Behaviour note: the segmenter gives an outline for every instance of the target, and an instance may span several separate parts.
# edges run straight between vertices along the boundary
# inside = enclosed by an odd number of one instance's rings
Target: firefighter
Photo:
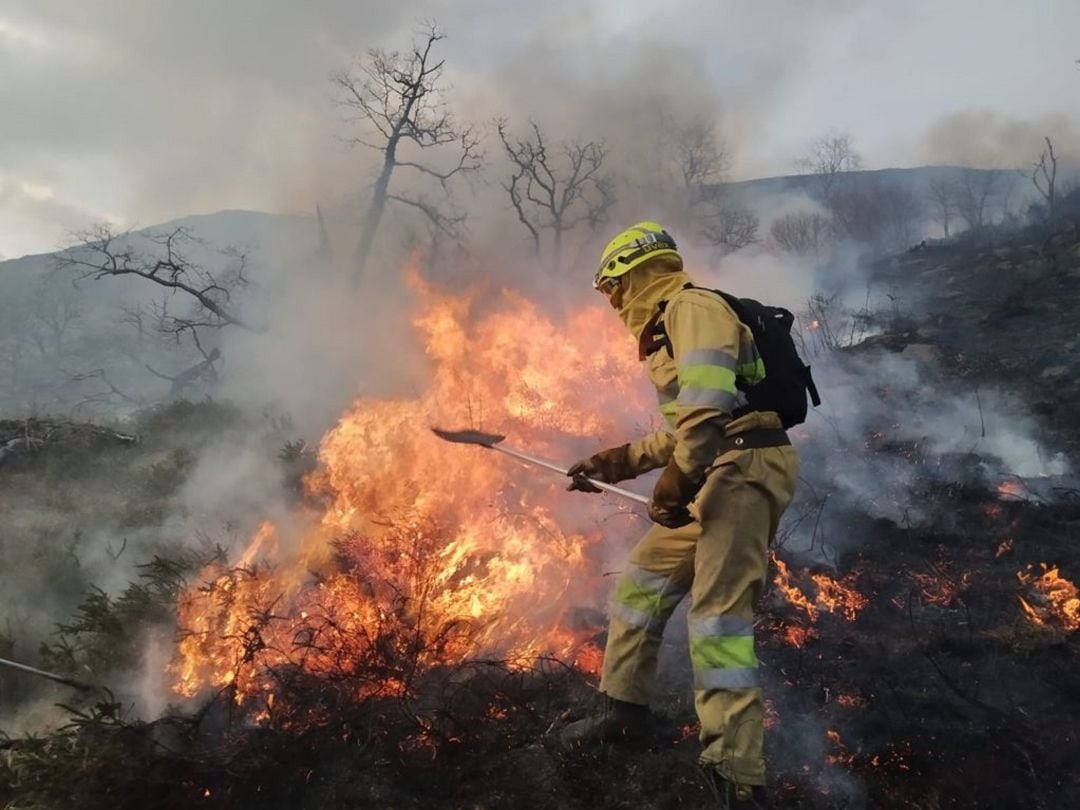
[[[566,749],[645,737],[662,631],[681,600],[689,594],[689,642],[704,771],[726,806],[753,806],[765,782],[762,693],[753,635],[754,606],[763,591],[767,569],[767,551],[794,491],[799,461],[775,412],[750,410],[743,391],[763,379],[766,372],[749,329],[717,293],[692,286],[673,238],[656,222],[639,222],[615,237],[605,248],[594,283],[636,338],[668,427],[629,444],[602,451],[572,466],[570,489],[599,492],[584,476],[614,483],[663,467],[647,511],[654,524],[633,549],[615,589],[601,683],[603,709],[561,729],[559,740]]]

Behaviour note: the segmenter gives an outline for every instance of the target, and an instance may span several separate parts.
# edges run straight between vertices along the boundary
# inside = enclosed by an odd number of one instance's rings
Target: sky
[[[1023,168],[1037,158],[1041,136],[1050,134],[1066,156],[1075,153],[1080,82],[1080,3],[1075,0],[904,0],[670,0],[661,4],[630,0],[434,0],[430,2],[365,0],[0,0],[0,258],[54,250],[95,222],[138,228],[181,216],[233,208],[300,214],[364,194],[370,183],[370,160],[346,143],[352,130],[335,101],[328,77],[371,48],[406,49],[420,20],[435,20],[448,35],[440,45],[455,114],[484,128],[496,115],[520,122],[534,117],[562,137],[601,136],[623,145],[662,107],[685,115],[701,111],[716,119],[732,152],[732,179],[791,173],[808,140],[830,130],[848,131],[869,168],[941,163]],[[487,143],[491,178],[504,168],[494,142]]]

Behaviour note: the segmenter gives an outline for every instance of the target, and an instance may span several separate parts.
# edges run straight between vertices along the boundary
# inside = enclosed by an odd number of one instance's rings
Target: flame
[[[1030,588],[1029,601],[1018,595],[1019,601],[1027,616],[1036,624],[1046,627],[1054,626],[1070,632],[1080,629],[1080,598],[1077,587],[1070,581],[1061,577],[1058,566],[1051,567],[1046,563],[1040,563],[1040,573],[1036,573],[1031,565],[1016,573],[1020,583]]]
[[[810,579],[819,587],[815,603],[829,612],[843,617],[846,621],[853,622],[857,618],[858,612],[868,605],[868,598],[851,587],[822,574],[813,574]]]
[[[813,601],[794,580],[793,574],[786,563],[775,555],[770,554],[777,570],[773,583],[787,602],[801,612],[810,624],[816,623],[822,611],[839,616],[847,621],[855,621],[860,611],[868,605],[868,598],[852,586],[853,575],[849,575],[842,580],[838,580],[821,573],[812,574],[809,578],[817,588]],[[796,624],[786,624],[782,636],[789,645],[800,648],[817,635],[812,627]]]
[[[1025,501],[1034,499],[1034,495],[1022,480],[1015,478],[1011,478],[1002,481],[997,487],[997,495],[1000,500],[1009,501]]]
[[[179,599],[181,639],[172,669],[177,693],[191,697],[206,687],[234,688],[236,702],[274,694],[274,671],[284,667],[310,674],[355,678],[377,669],[381,674],[357,687],[359,694],[402,694],[416,671],[481,655],[520,661],[553,654],[592,674],[600,671],[602,651],[587,639],[595,631],[570,629],[564,618],[571,606],[602,603],[606,590],[600,566],[601,519],[613,511],[607,500],[566,494],[558,477],[533,471],[488,450],[446,443],[431,435],[428,425],[456,423],[506,433],[538,455],[559,458],[565,440],[576,438],[591,447],[626,434],[620,420],[655,410],[631,343],[612,314],[598,307],[583,308],[556,324],[520,295],[506,291],[480,313],[471,293],[445,294],[420,278],[419,257],[413,257],[405,273],[419,309],[413,323],[430,359],[430,385],[416,397],[356,400],[319,445],[319,469],[304,482],[310,502],[321,505],[294,516],[297,529],[262,523],[233,567],[211,566]],[[562,511],[572,507],[581,531],[568,533]]]

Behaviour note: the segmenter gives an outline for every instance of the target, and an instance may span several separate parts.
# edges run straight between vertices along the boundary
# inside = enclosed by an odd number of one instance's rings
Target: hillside
[[[822,344],[813,361],[827,404],[792,433],[804,464],[799,496],[782,527],[758,633],[769,707],[766,742],[773,774],[768,806],[819,808],[1068,807],[1080,802],[1075,759],[1080,750],[1080,549],[1080,489],[1072,472],[1080,445],[1075,342],[1080,334],[1080,234],[1068,224],[926,245],[864,267],[883,304],[854,314],[870,337]],[[178,592],[230,620],[198,635],[215,649],[238,650],[232,678],[156,719],[134,719],[111,693],[82,699],[70,727],[47,737],[14,736],[0,758],[0,802],[12,807],[309,807],[705,807],[709,796],[695,766],[694,724],[680,629],[671,627],[654,738],[644,751],[606,748],[576,756],[553,747],[550,732],[594,701],[595,647],[604,640],[592,605],[572,603],[565,629],[585,639],[578,657],[455,659],[441,656],[467,622],[451,622],[426,646],[408,599],[390,600],[376,625],[352,625],[342,616],[303,613],[276,592],[273,565],[229,568],[219,559],[215,568],[155,566],[110,600],[88,598],[62,630],[46,663],[110,685],[116,676],[105,650],[138,637],[142,615],[171,616]],[[391,561],[406,559],[421,567],[447,558],[456,527],[389,523],[383,530],[404,545],[389,547],[380,567],[365,566],[365,538],[344,534],[303,594],[350,587],[357,601],[404,586]],[[542,525],[544,547],[566,542],[557,524],[572,517],[562,487],[539,488],[514,467],[499,468],[507,480],[481,510],[491,532],[550,501],[558,521]],[[469,556],[443,578],[450,591],[480,581],[495,587],[498,553]],[[0,478],[29,487],[35,474],[57,469],[48,446],[17,468],[0,468]],[[307,510],[326,510],[331,492],[317,475],[298,497]],[[355,410],[372,442],[385,417],[380,404]],[[281,462],[307,464],[302,446],[282,447]],[[607,571],[604,559],[585,559],[581,578]],[[161,420],[147,423],[145,445],[161,442]],[[626,514],[615,512],[600,525],[618,535]],[[172,488],[184,479],[183,466],[162,469]],[[264,594],[249,610],[229,611],[248,594]],[[296,500],[296,468],[279,497]],[[184,411],[187,431],[197,428],[200,408]],[[74,470],[63,487],[90,487]],[[421,484],[436,493],[446,483],[424,479]],[[464,481],[446,466],[445,482]]]

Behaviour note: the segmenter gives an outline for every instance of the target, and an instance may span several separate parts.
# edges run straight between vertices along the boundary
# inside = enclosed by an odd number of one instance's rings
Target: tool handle
[[[6,659],[0,657],[0,665],[60,683],[84,691],[88,691],[96,688],[92,685],[82,681],[35,668],[30,666]]]
[[[486,446],[525,462],[548,469],[563,475],[568,475],[568,470],[552,463],[512,449],[496,444]],[[649,505],[650,499],[637,493],[591,478],[587,478],[593,485],[605,491],[622,497],[642,505]]]

